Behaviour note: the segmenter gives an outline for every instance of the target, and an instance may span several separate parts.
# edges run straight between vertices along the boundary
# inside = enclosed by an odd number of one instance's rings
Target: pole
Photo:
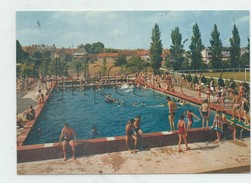
[[[56,56],[56,83],[57,81],[57,64],[58,58]]]

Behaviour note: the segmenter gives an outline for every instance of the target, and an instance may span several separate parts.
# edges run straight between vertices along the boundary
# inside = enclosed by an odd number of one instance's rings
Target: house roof
[[[149,50],[138,50],[137,55],[140,56],[149,56]]]
[[[132,56],[137,56],[137,52],[139,51],[136,50],[123,50],[119,52],[119,55]]]
[[[118,53],[100,53],[96,56],[99,57],[117,57],[118,55]]]
[[[85,48],[81,48],[79,49],[72,55],[77,56],[86,55],[87,54],[87,50],[86,52]]]
[[[32,46],[25,46],[21,48],[24,49],[22,50],[30,54],[34,53],[36,51],[36,47]]]

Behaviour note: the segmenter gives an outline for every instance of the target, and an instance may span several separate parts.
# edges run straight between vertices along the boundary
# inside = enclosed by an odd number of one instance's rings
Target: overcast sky
[[[184,41],[187,38],[188,40],[185,44],[185,49],[189,46],[192,34],[192,26],[197,22],[199,26],[202,38],[202,42],[206,46],[210,45],[209,41],[211,37],[211,32],[215,23],[217,25],[221,35],[220,36],[224,46],[229,46],[229,39],[232,34],[233,24],[235,23],[238,27],[241,40],[241,46],[246,46],[249,33],[249,11],[81,11],[18,11],[16,14],[16,39],[20,41],[21,45],[25,46],[33,44],[44,44],[49,45],[56,44],[56,47],[75,47],[80,44],[92,43],[100,41],[104,44],[106,48],[131,49],[143,48],[148,49],[151,41],[151,35],[155,22],[159,25],[161,33],[161,39],[164,48],[168,48],[172,45],[170,35],[172,30],[178,25]]]

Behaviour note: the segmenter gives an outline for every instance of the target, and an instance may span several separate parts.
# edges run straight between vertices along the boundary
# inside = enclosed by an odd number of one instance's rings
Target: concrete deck
[[[46,175],[51,174],[174,174],[179,173],[183,174],[200,173],[250,173],[250,138],[234,141],[232,140],[228,140],[218,143],[212,142],[208,142],[189,144],[190,150],[179,152],[177,146],[167,146],[140,151],[135,154],[131,154],[130,152],[126,151],[103,154],[82,157],[78,157],[76,160],[72,160],[70,156],[66,162],[61,159],[23,163],[17,163],[17,173],[21,175],[34,174]],[[182,145],[183,151],[185,148],[184,143]]]

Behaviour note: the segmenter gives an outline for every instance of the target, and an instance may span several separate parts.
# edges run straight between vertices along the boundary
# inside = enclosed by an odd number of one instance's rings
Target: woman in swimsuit
[[[178,147],[178,151],[181,152],[181,148],[180,147],[182,141],[182,137],[186,146],[186,150],[188,150],[187,140],[186,139],[187,135],[186,130],[186,124],[184,120],[184,115],[181,115],[179,120],[178,122],[178,126],[177,124],[179,138]]]
[[[187,115],[188,121],[188,125],[187,129],[190,129],[193,123],[193,117],[194,117],[198,120],[199,120],[199,116],[198,118],[191,110],[188,110]]]

